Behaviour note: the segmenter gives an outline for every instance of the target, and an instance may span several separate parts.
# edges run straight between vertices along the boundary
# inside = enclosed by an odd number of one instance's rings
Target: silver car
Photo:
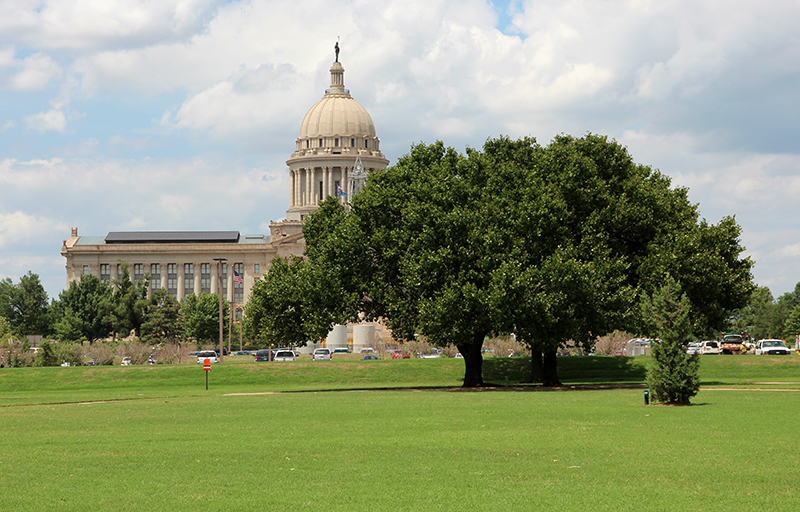
[[[296,361],[297,359],[296,355],[293,351],[289,350],[278,350],[275,355],[273,361]]]
[[[332,360],[332,355],[330,350],[326,348],[316,348],[312,354],[312,361],[328,361]]]

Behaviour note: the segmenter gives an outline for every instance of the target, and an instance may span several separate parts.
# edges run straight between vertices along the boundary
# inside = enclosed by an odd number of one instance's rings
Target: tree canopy
[[[37,275],[30,271],[25,275],[21,277],[19,283],[15,284],[8,278],[0,280],[0,316],[5,317],[11,325],[13,333],[19,337],[30,335],[49,335],[53,329],[48,317],[48,296]]]
[[[307,261],[280,265],[270,293],[251,295],[252,308],[272,309],[270,329],[298,338],[343,319],[384,317],[396,338],[410,338],[419,333],[436,345],[454,344],[465,358],[465,387],[483,384],[481,348],[486,335],[511,333],[533,349],[532,378],[550,385],[558,384],[555,351],[568,340],[589,344],[594,337],[617,328],[638,331],[645,329],[638,305],[640,297],[659,289],[668,275],[674,276],[689,300],[693,332],[719,329],[731,311],[746,304],[752,290],[749,259],[740,257],[739,226],[729,217],[714,225],[699,219],[697,208],[688,201],[686,188],[672,188],[669,179],[658,171],[635,163],[624,147],[601,136],[590,134],[580,138],[559,135],[546,147],[531,139],[489,139],[481,150],[469,149],[464,156],[440,142],[416,145],[391,168],[371,174],[364,189],[352,199],[349,210],[331,197],[308,220],[304,228]],[[307,322],[315,314],[318,322]]]

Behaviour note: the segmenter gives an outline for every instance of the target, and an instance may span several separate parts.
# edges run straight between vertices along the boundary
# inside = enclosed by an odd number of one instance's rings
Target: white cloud
[[[30,129],[35,130],[40,132],[51,131],[63,132],[66,128],[67,120],[63,111],[54,109],[52,109],[46,112],[42,112],[25,117],[26,126]]]
[[[21,211],[15,211],[10,213],[0,213],[0,250],[7,251],[22,246],[30,245],[37,240],[50,239],[64,232],[66,224],[55,219],[39,216]]]
[[[184,40],[202,31],[223,0],[161,0],[157,1],[139,0],[20,0],[0,3],[0,30],[7,40],[14,40],[34,47],[78,50],[83,51],[107,47],[127,47],[176,40]]]
[[[62,67],[51,57],[41,52],[29,55],[23,59],[17,59],[12,48],[0,49],[0,68],[8,68],[7,76],[0,75],[0,88],[19,91],[35,91],[45,89],[50,82],[61,77],[63,73]]]
[[[383,150],[392,161],[407,151],[411,143],[439,139],[457,148],[480,147],[487,137],[534,135],[544,144],[561,131],[579,136],[589,131],[617,137],[638,161],[660,168],[678,186],[688,186],[690,198],[710,222],[735,213],[750,253],[757,257],[757,282],[789,290],[799,278],[794,250],[799,234],[791,209],[799,192],[800,41],[796,27],[800,6],[795,0],[776,0],[767,7],[747,0],[610,1],[546,0],[512,1],[512,26],[503,33],[495,28],[498,18],[487,0],[387,0],[379,5],[366,0],[166,0],[161,3],[135,0],[22,0],[0,3],[0,86],[14,97],[0,113],[5,144],[0,163],[1,212],[21,211],[38,218],[63,219],[86,234],[102,234],[111,229],[237,229],[263,233],[270,219],[281,218],[289,202],[285,166],[304,113],[321,97],[329,82],[334,40],[340,35],[346,86],[373,117]]]

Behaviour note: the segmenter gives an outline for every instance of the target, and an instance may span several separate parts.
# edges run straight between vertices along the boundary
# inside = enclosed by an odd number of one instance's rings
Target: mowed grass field
[[[724,356],[701,360],[703,387],[691,407],[643,406],[643,387],[626,387],[642,383],[648,358],[566,358],[558,360],[566,390],[540,390],[535,387],[472,391],[457,389],[463,368],[460,360],[357,361],[344,359],[330,363],[258,363],[230,358],[212,370],[206,392],[203,371],[195,365],[144,367],[22,368],[0,370],[0,510],[192,510],[632,510],[797,510],[800,506],[800,357]],[[515,384],[526,371],[527,359],[486,359],[486,379],[499,384]],[[614,389],[590,389],[604,384]]]

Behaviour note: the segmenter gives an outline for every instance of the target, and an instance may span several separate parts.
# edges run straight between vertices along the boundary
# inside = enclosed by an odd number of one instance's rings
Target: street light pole
[[[220,349],[219,356],[219,362],[223,361],[224,344],[223,335],[223,326],[222,303],[222,275],[221,268],[222,262],[227,261],[227,258],[213,258],[213,260],[217,262],[218,272],[217,289],[219,300],[219,345]]]

